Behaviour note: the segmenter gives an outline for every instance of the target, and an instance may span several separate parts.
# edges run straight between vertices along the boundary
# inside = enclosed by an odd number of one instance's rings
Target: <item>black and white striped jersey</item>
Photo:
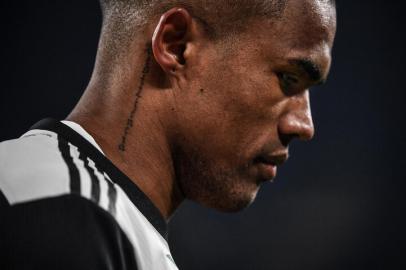
[[[158,210],[141,190],[105,156],[91,136],[81,127],[73,122],[45,119],[36,124],[20,138],[0,143],[0,269],[106,269],[173,270],[177,268],[171,256],[166,237],[167,232],[166,223]]]

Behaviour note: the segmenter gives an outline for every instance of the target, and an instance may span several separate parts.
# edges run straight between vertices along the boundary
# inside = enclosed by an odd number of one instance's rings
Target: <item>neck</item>
[[[91,134],[108,158],[136,184],[150,199],[167,221],[183,200],[180,190],[177,186],[169,137],[166,131],[168,130],[170,112],[166,111],[164,106],[166,91],[154,89],[152,84],[148,83],[153,66],[149,66],[150,56],[144,55],[144,65],[134,65],[142,68],[136,72],[130,69],[132,74],[141,74],[137,76],[133,76],[120,72],[120,82],[116,82],[94,75],[89,85],[79,103],[67,118],[81,125],[85,130]],[[110,76],[114,79],[119,76]],[[131,78],[126,80],[121,78]]]

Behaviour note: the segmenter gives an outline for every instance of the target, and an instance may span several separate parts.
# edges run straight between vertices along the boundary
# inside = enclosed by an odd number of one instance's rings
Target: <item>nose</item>
[[[292,139],[297,138],[303,140],[310,140],[314,135],[314,127],[311,113],[310,100],[308,91],[304,91],[301,95],[291,97],[287,104],[285,112],[281,117],[278,124],[278,131],[281,141],[286,147]]]

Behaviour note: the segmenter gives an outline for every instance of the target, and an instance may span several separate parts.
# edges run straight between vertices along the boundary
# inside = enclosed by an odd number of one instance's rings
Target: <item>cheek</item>
[[[273,114],[272,109],[277,104],[285,97],[280,89],[278,77],[271,71],[269,65],[264,64],[265,62],[258,59],[254,62],[255,56],[241,59],[236,62],[223,67],[227,72],[222,73],[217,83],[222,84],[221,90],[224,94],[223,104],[223,109],[241,116],[242,119],[252,120],[256,122],[262,119],[266,120]]]
[[[234,154],[238,154],[241,162],[253,157],[265,144],[273,143],[278,140],[278,135],[277,128],[278,120],[283,111],[286,98],[280,90],[279,83],[276,76],[272,77],[269,73],[267,75],[265,71],[258,70],[255,72],[251,72],[249,75],[243,72],[235,73],[235,79],[232,84],[233,88],[228,88],[228,95],[221,103],[221,108],[228,117],[229,121],[225,124],[225,132],[232,136],[234,141]]]
[[[249,74],[241,70],[235,74],[232,83],[225,83],[224,88],[226,95],[220,101],[220,109],[226,114],[230,120],[230,125],[236,130],[244,134],[269,128],[276,124],[277,119],[280,114],[284,97],[279,88],[277,78],[274,78],[260,69],[259,71],[251,71]]]
[[[278,104],[281,98],[278,88],[276,78],[272,78],[269,72],[254,65],[250,69],[247,64],[239,63],[223,64],[201,73],[199,79],[189,83],[187,97],[183,101],[180,122],[184,129],[182,133],[184,133],[191,151],[199,153],[207,158],[213,159],[225,166],[231,163],[245,163],[252,153],[264,144],[274,132],[278,114]],[[239,68],[229,68],[238,66]]]

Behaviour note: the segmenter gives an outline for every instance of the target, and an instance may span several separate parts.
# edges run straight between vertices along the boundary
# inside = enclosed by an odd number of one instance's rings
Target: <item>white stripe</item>
[[[105,176],[106,181],[110,181],[113,185],[116,185],[111,179],[104,171],[103,174],[104,178]]]
[[[122,189],[118,186],[116,186],[117,193],[116,214],[116,220],[134,247],[137,264],[139,270],[160,270],[164,269],[169,270],[176,270],[178,269],[174,262],[170,260],[167,256],[170,252],[167,242],[141,212],[134,205]]]

